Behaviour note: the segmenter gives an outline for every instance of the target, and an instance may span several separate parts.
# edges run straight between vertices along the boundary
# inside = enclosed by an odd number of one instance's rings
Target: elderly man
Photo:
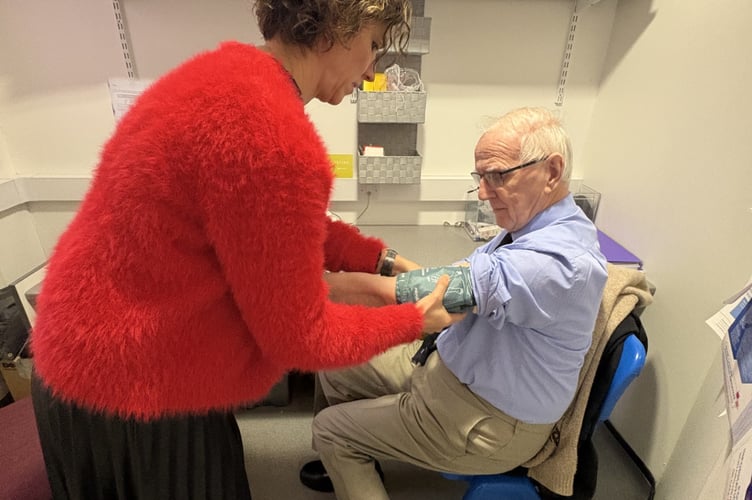
[[[507,113],[482,135],[475,149],[475,178],[479,199],[488,201],[503,232],[463,260],[469,268],[474,308],[463,320],[442,332],[435,341],[399,346],[358,367],[318,374],[328,407],[318,410],[313,422],[313,444],[322,459],[303,466],[300,479],[309,487],[322,490],[333,488],[338,499],[388,500],[375,459],[395,459],[433,470],[473,474],[491,474],[513,469],[535,456],[549,438],[553,428],[573,400],[584,358],[591,344],[592,333],[607,276],[606,261],[599,249],[596,228],[576,205],[569,191],[571,156],[569,140],[558,119],[545,108],[522,108]],[[366,277],[366,281],[381,279],[392,292],[386,294],[378,283],[358,295],[365,296],[372,290],[379,300],[394,300],[394,278]],[[330,282],[333,296],[345,297],[355,285],[345,276],[337,276]]]

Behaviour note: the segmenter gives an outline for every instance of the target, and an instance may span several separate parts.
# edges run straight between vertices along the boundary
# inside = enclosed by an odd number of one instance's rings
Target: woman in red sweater
[[[364,81],[373,79],[374,58],[392,42],[404,48],[410,11],[408,0],[305,0],[294,2],[259,0],[254,7],[266,45],[255,47],[231,41],[191,59],[157,80],[124,116],[104,148],[90,188],[80,208],[54,250],[38,302],[38,315],[32,339],[35,367],[33,397],[48,473],[55,498],[183,498],[250,499],[240,435],[232,411],[259,399],[290,369],[313,371],[361,363],[396,344],[411,341],[461,319],[441,306],[446,280],[421,302],[375,308],[330,303],[322,271],[355,271],[390,274],[413,267],[411,262],[388,253],[381,241],[360,235],[355,228],[326,217],[334,175],[324,146],[303,106],[313,98],[336,105]]]

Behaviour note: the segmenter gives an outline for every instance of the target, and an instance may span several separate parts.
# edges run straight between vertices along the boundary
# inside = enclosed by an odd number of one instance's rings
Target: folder
[[[617,265],[622,265],[640,270],[642,270],[642,260],[625,248],[620,244],[600,230],[598,230],[598,238],[601,251],[606,258],[608,262]]]

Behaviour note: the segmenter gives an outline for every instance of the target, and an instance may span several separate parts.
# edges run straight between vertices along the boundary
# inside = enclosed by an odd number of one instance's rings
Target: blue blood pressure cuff
[[[397,303],[416,302],[433,291],[439,278],[446,273],[450,278],[449,286],[443,298],[443,306],[451,313],[470,311],[476,304],[473,293],[470,269],[466,266],[441,266],[423,268],[399,274],[396,278],[396,297]]]

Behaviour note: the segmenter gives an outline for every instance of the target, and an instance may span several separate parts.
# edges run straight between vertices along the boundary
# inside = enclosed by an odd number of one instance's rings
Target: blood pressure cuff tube
[[[439,278],[446,273],[450,278],[449,286],[443,298],[443,304],[447,311],[454,313],[471,310],[476,304],[473,294],[470,269],[466,266],[442,266],[423,268],[399,274],[396,278],[396,297],[397,303],[416,302],[433,291]]]

